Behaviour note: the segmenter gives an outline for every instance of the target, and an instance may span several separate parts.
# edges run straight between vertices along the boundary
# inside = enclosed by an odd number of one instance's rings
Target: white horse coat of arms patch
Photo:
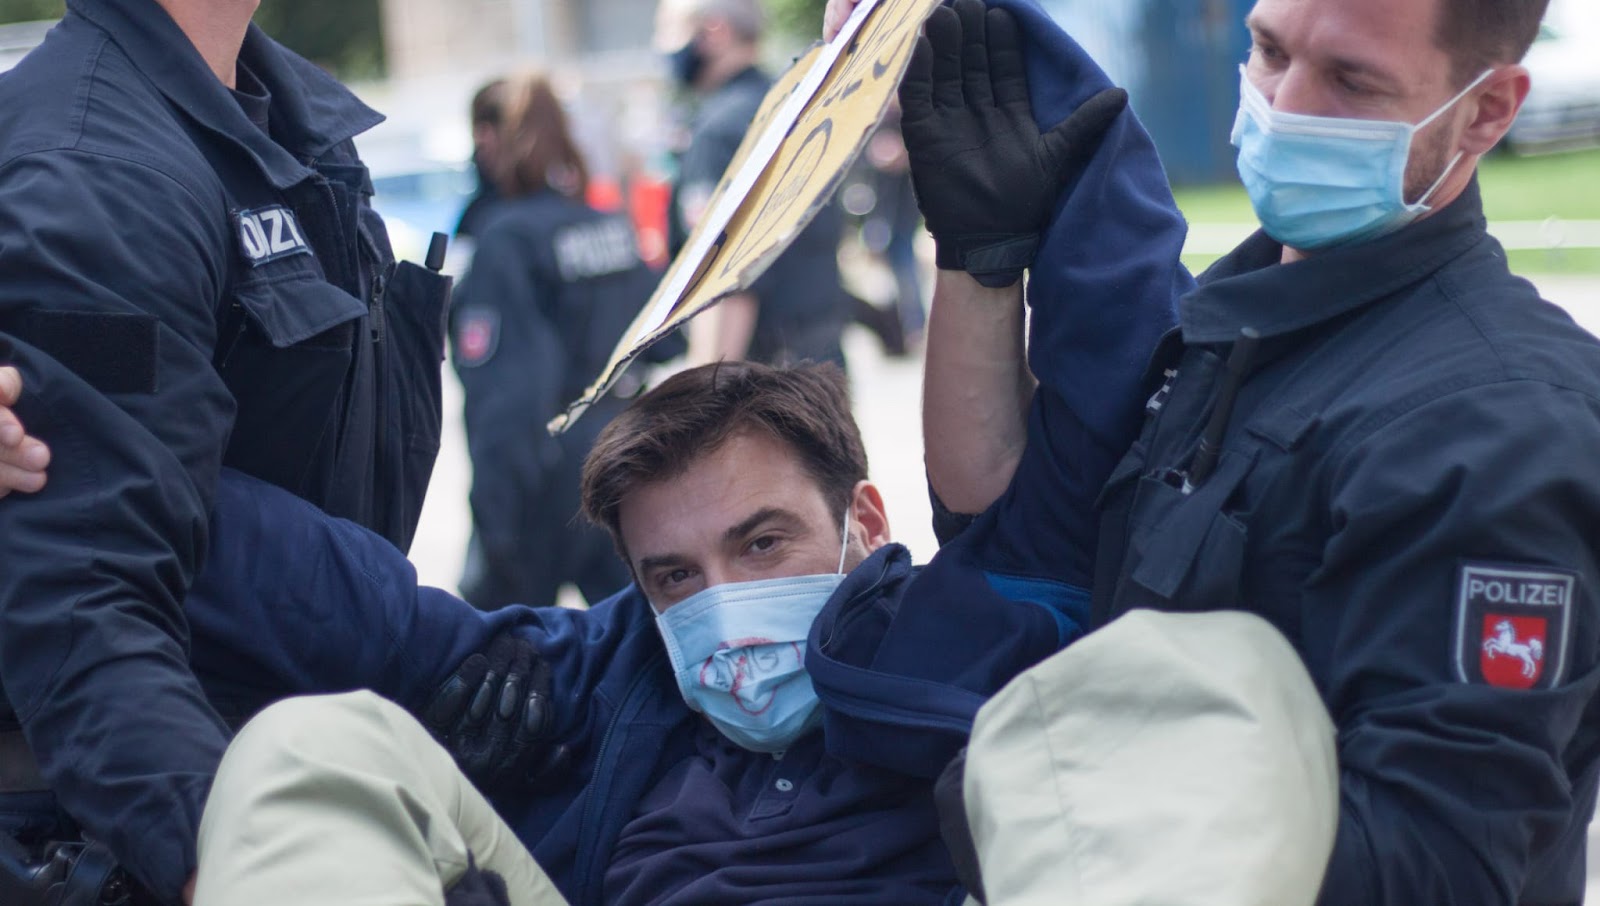
[[[1559,684],[1564,676],[1576,574],[1557,569],[1468,562],[1462,565],[1458,579],[1458,607],[1455,659],[1461,681],[1511,689],[1547,689]]]

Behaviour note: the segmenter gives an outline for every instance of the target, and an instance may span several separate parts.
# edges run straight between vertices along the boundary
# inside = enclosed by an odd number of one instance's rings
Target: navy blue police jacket
[[[1476,180],[1451,205],[1385,238],[1279,265],[1282,247],[1259,232],[1212,267],[1180,305],[1180,325],[1153,362],[1147,426],[1108,483],[1095,596],[1095,626],[1136,606],[1175,610],[1244,609],[1266,617],[1295,645],[1337,725],[1342,814],[1320,901],[1327,904],[1548,904],[1581,902],[1584,893],[1586,836],[1600,770],[1600,477],[1592,462],[1600,443],[1600,343],[1508,270],[1503,248],[1487,234]],[[1263,336],[1225,433],[1215,471],[1189,494],[1181,489],[1218,392],[1220,370],[1243,326]]]
[[[605,533],[578,520],[580,467],[596,436],[625,402],[618,394],[607,394],[565,433],[552,438],[545,425],[599,377],[614,349],[654,289],[658,276],[640,259],[632,226],[625,218],[603,213],[549,188],[526,196],[499,199],[480,219],[472,266],[453,294],[450,322],[454,366],[464,388],[466,433],[474,476],[470,495],[475,541],[462,585],[465,596],[479,606],[554,604],[559,585],[572,580],[591,601],[607,597],[630,579]],[[675,335],[646,352],[647,359],[659,362],[682,350],[683,339]]]
[[[64,20],[0,84],[0,332],[28,387],[17,412],[57,452],[48,489],[0,508],[0,682],[46,777],[65,809],[158,893],[173,898],[193,865],[194,831],[228,729],[204,697],[186,661],[190,639],[179,604],[207,550],[207,515],[224,464],[274,483],[334,513],[362,522],[402,548],[410,543],[437,445],[445,279],[412,265],[395,265],[382,225],[367,204],[371,183],[349,139],[381,119],[320,70],[250,28],[240,52],[237,96],[224,86],[154,0],[70,0]]]
[[[1033,342],[1073,354],[1033,360],[1045,380],[1031,405],[1029,442],[1010,491],[921,570],[894,544],[875,553],[849,574],[813,624],[805,661],[822,704],[822,728],[778,759],[733,748],[687,708],[676,686],[648,602],[632,587],[586,612],[516,608],[481,614],[437,589],[419,588],[408,562],[381,540],[244,476],[225,474],[216,511],[212,557],[188,602],[197,671],[224,710],[244,713],[279,695],[373,688],[416,710],[456,665],[503,629],[515,627],[552,662],[559,712],[555,736],[578,754],[578,766],[563,783],[497,793],[496,807],[573,903],[959,902],[953,868],[938,836],[930,782],[966,739],[977,707],[1010,678],[1075,639],[1085,618],[1097,523],[1092,501],[1139,426],[1143,366],[1172,319],[1173,288],[1191,285],[1176,258],[1184,232],[1150,141],[1130,110],[1114,124],[1080,187],[1059,205],[1033,280]],[[1034,5],[1015,3],[1031,37],[1035,115],[1048,126],[1110,82]],[[1125,254],[1108,258],[1077,239],[1112,210],[1124,217]]]

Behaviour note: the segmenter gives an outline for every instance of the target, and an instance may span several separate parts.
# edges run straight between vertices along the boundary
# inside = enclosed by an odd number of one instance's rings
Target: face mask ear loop
[[[1494,73],[1492,68],[1483,72],[1456,95],[1422,121],[1412,127],[1412,136],[1443,114]],[[1427,201],[1432,197],[1464,155],[1464,151],[1458,151],[1437,179],[1411,208],[1418,211],[1431,211]]]
[[[1491,68],[1486,70],[1449,100],[1427,117],[1413,126],[1413,130],[1420,130],[1436,119],[1460,101],[1470,92],[1494,73],[1495,69]]]
[[[844,574],[844,565],[848,549],[851,507],[848,502],[844,512],[841,528],[842,541],[839,562],[835,572],[839,574]]]
[[[1433,210],[1428,206],[1428,201],[1438,189],[1464,155],[1464,152],[1458,151],[1438,178],[1411,208],[1421,211],[1429,211]]]

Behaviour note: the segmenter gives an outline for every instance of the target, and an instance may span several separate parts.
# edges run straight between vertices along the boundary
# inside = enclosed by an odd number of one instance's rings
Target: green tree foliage
[[[262,29],[287,46],[345,79],[378,77],[383,73],[384,59],[380,0],[263,0],[254,20]]]
[[[0,0],[0,24],[37,20],[51,20],[60,18],[64,14],[65,6],[64,0]]]
[[[770,20],[770,27],[775,36],[803,46],[820,39],[823,13],[826,6],[826,0],[762,0]]]
[[[254,19],[266,32],[295,51],[347,79],[380,76],[383,71],[384,60],[380,0],[263,0]],[[63,0],[0,0],[0,23],[60,18],[66,9]]]

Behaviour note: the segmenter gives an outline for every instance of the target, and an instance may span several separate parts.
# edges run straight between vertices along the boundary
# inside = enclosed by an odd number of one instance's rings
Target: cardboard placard
[[[833,41],[813,48],[774,84],[707,206],[707,212],[624,337],[597,381],[548,426],[552,433],[563,432],[612,386],[631,362],[646,348],[721,299],[748,288],[828,202],[878,124],[905,71],[922,24],[939,0],[864,0]]]

